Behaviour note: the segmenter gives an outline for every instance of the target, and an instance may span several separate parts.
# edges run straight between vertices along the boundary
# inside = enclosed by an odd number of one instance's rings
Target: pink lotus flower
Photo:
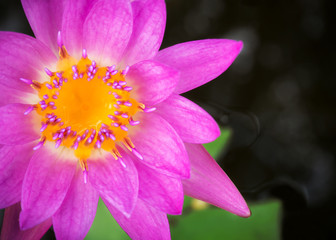
[[[99,197],[103,200],[114,218],[132,239],[170,239],[167,214],[181,214],[184,194],[203,200],[240,216],[248,217],[250,212],[244,200],[234,185],[201,144],[212,141],[220,135],[219,127],[210,115],[194,103],[179,95],[214,79],[228,68],[242,49],[242,42],[221,39],[205,40],[183,43],[159,51],[165,27],[166,13],[164,0],[22,0],[24,10],[37,39],[18,33],[0,32],[0,115],[0,208],[6,208],[1,239],[33,239],[41,237],[52,224],[58,239],[84,239],[94,219]]]

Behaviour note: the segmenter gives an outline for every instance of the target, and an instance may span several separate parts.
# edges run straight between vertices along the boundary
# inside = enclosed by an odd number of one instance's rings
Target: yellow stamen
[[[80,165],[86,173],[88,169],[87,160],[93,152],[102,149],[110,152],[116,160],[122,157],[116,147],[116,143],[121,142],[131,151],[134,145],[128,137],[128,131],[131,126],[129,123],[134,115],[140,110],[145,108],[145,105],[137,102],[133,97],[125,80],[125,76],[121,70],[115,70],[115,67],[103,67],[99,66],[85,55],[78,61],[69,55],[64,46],[59,47],[60,58],[57,64],[57,72],[52,73],[46,70],[51,79],[43,83],[34,82],[30,85],[38,91],[38,95],[41,100],[34,108],[41,117],[42,126],[41,129],[41,141],[50,141],[55,142],[55,148],[64,147],[73,149],[75,155],[79,160]]]

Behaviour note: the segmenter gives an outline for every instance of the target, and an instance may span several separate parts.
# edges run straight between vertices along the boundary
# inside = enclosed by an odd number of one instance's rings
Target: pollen
[[[46,141],[54,142],[55,149],[66,148],[71,149],[78,160],[84,172],[84,182],[86,182],[88,169],[87,160],[93,152],[102,149],[108,152],[125,167],[122,157],[117,148],[118,145],[122,145],[140,159],[142,159],[141,155],[136,149],[128,135],[131,128],[141,123],[133,119],[134,115],[139,111],[147,112],[151,112],[154,108],[146,108],[145,105],[136,101],[132,93],[132,87],[127,84],[126,77],[129,67],[121,70],[117,69],[115,65],[109,66],[99,66],[94,60],[90,60],[85,49],[83,50],[81,59],[77,61],[68,54],[61,40],[59,35],[59,59],[57,65],[57,71],[53,72],[46,68],[45,71],[50,80],[42,83],[34,80],[21,79],[37,91],[40,101],[26,110],[25,115],[32,111],[36,111],[41,116],[40,141],[33,149],[36,150],[43,146]]]

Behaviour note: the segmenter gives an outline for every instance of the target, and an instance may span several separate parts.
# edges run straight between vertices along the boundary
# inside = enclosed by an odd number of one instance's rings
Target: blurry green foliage
[[[169,216],[172,239],[177,240],[193,239],[194,240],[213,240],[217,239],[238,240],[259,240],[270,239],[275,240],[280,239],[280,221],[281,205],[279,201],[274,201],[258,204],[251,204],[252,217],[246,219],[239,217],[220,209],[214,207],[210,207],[202,210],[196,210],[192,208],[192,198],[185,196],[183,216]],[[107,240],[123,240],[130,239],[126,233],[122,230],[113,218],[101,200],[98,205],[97,213],[93,224],[85,239],[90,240],[102,239]],[[225,151],[228,142],[231,136],[231,130],[227,128],[222,128],[220,137],[213,142],[203,145],[216,160],[221,153]]]
[[[281,203],[277,200],[256,204],[250,204],[252,215],[249,219],[242,218],[220,209],[213,207],[202,210],[195,210],[191,209],[190,205],[192,198],[186,196],[184,207],[184,212],[182,216],[169,216],[171,227],[172,240],[183,240],[187,239],[200,240],[215,240],[219,239],[236,240],[280,240]],[[88,240],[102,239],[107,240],[123,240],[130,239],[119,226],[113,218],[101,200],[98,206],[96,218],[90,230],[85,239]]]
[[[128,236],[121,228],[114,219],[104,204],[102,200],[99,200],[96,216],[89,232],[85,238],[87,240],[98,240],[102,239],[107,240],[119,240],[130,239]]]
[[[281,205],[279,201],[272,201],[259,204],[250,204],[252,215],[249,219],[242,218],[220,209],[212,207],[204,210],[192,211],[179,217],[174,216],[172,220],[171,233],[173,240],[191,239],[196,240],[214,240],[218,239],[237,240],[276,240],[281,239],[280,236]]]

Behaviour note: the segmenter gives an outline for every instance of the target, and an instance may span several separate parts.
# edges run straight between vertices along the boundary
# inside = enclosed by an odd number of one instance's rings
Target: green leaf
[[[225,150],[227,146],[232,134],[232,130],[229,128],[221,128],[221,135],[214,141],[203,145],[214,159],[217,159],[221,153]]]
[[[271,201],[261,204],[251,205],[252,216],[246,219],[234,215],[218,208],[210,208],[205,210],[193,211],[189,214],[180,216],[180,218],[174,218],[174,223],[171,229],[172,239],[177,240],[181,239],[205,240],[203,239],[212,240],[218,239],[239,240],[243,239],[246,240],[256,240],[265,239],[280,240],[280,221],[281,205],[279,201]]]
[[[87,240],[94,240],[98,239],[111,240],[127,240],[131,239],[128,236],[121,228],[114,219],[102,201],[103,200],[99,200],[97,211],[95,218],[90,230],[85,238]]]

